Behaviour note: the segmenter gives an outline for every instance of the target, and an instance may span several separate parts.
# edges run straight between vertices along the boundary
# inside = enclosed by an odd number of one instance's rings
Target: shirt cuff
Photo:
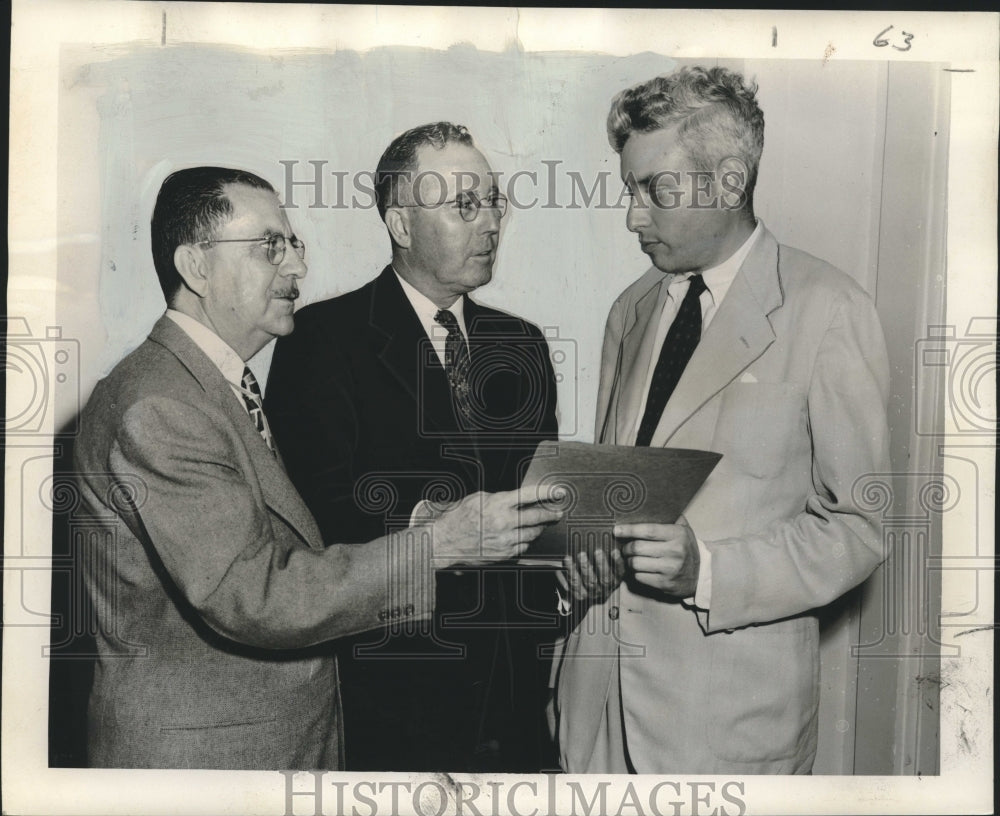
[[[556,610],[559,615],[563,617],[568,617],[572,611],[572,605],[567,594],[563,592],[562,588],[557,586],[555,590],[557,602],[556,606]]]
[[[702,540],[696,538],[700,560],[698,579],[694,596],[684,599],[686,603],[705,610],[710,609],[712,584],[711,567],[711,554]]]

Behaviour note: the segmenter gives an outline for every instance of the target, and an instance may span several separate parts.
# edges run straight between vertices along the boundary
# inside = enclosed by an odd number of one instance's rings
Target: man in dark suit
[[[555,380],[545,340],[535,325],[477,303],[468,294],[490,281],[506,199],[497,190],[487,162],[463,127],[442,122],[414,128],[395,139],[383,154],[376,173],[376,200],[392,244],[392,262],[376,279],[356,291],[300,310],[295,334],[278,342],[269,376],[266,405],[293,478],[323,529],[348,518],[353,540],[363,541],[405,524],[422,501],[454,501],[476,490],[506,490],[516,487],[539,441],[557,438]],[[540,649],[556,635],[554,575],[511,566],[439,576],[434,624],[411,637],[357,638],[342,653],[348,769],[356,770],[530,771],[555,765],[543,721],[548,658]]]
[[[434,565],[476,564],[516,556],[550,512],[516,507],[514,495],[473,496],[419,528],[394,531],[365,544],[324,546],[318,527],[286,475],[261,408],[260,390],[245,362],[274,337],[291,332],[298,279],[305,275],[304,246],[293,234],[272,187],[254,174],[205,166],[175,172],[161,185],[152,220],[153,259],[169,307],[145,341],[97,385],[83,415],[75,455],[87,534],[82,540],[84,576],[99,623],[97,663],[89,708],[88,763],[97,767],[274,769],[343,768],[337,666],[329,651],[309,648],[329,639],[385,626],[387,621],[412,623],[433,613]],[[327,544],[343,537],[332,519],[326,519]]]

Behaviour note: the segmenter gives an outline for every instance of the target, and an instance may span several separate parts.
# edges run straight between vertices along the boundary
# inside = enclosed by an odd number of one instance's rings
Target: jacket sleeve
[[[802,511],[792,518],[778,520],[751,535],[704,542],[711,552],[712,598],[707,620],[709,632],[780,619],[825,605],[863,581],[885,557],[879,508],[867,498],[886,489],[884,482],[889,476],[889,432],[887,420],[889,369],[883,333],[872,301],[860,290],[851,289],[831,311],[833,315],[819,343],[807,396],[808,427],[812,449],[811,485]]]
[[[153,551],[149,557],[159,560],[188,603],[207,624],[227,638],[254,646],[276,649],[297,648],[385,625],[389,622],[430,616],[433,608],[434,586],[430,541],[423,527],[353,547],[337,544],[321,549],[312,549],[276,509],[267,505],[258,481],[223,414],[170,397],[158,396],[139,400],[125,412],[109,454],[109,466],[115,476],[137,478],[143,486],[144,501],[119,509],[135,536]]]

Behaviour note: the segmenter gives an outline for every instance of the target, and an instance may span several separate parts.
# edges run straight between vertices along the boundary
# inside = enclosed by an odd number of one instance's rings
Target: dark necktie
[[[677,384],[700,339],[702,324],[700,296],[707,288],[700,273],[689,277],[689,288],[667,333],[653,373],[645,410],[636,440],[636,446],[648,446],[665,407]]]
[[[448,331],[445,346],[445,369],[452,392],[455,404],[467,420],[471,418],[472,412],[469,391],[469,372],[470,358],[466,343],[455,316],[452,312],[442,309],[437,312],[434,319]]]
[[[275,449],[268,425],[263,411],[262,396],[259,386],[250,368],[245,366],[241,383],[242,387],[241,394],[251,419],[270,450],[274,453]]]

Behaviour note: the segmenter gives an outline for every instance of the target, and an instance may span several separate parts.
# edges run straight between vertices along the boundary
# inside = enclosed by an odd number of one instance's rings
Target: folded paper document
[[[522,556],[525,561],[560,562],[564,555],[582,550],[607,549],[615,544],[611,531],[616,523],[675,523],[720,459],[722,454],[702,450],[601,445],[572,442],[543,442],[539,446],[522,482],[522,504],[541,502],[564,511],[563,519],[545,529]]]

